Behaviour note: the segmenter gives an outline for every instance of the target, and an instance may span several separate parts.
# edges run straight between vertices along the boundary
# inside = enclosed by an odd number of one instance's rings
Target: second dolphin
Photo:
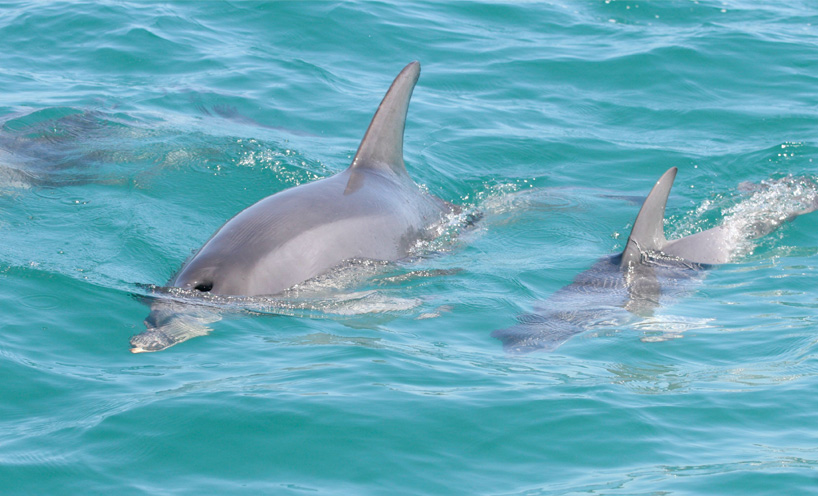
[[[667,240],[664,233],[664,217],[666,204],[677,170],[674,166],[662,175],[643,204],[635,221],[624,251],[620,254],[604,258],[574,279],[573,283],[559,290],[545,301],[535,305],[535,312],[518,316],[518,325],[494,331],[491,335],[502,341],[507,352],[524,353],[540,349],[553,350],[571,337],[588,329],[620,324],[633,315],[649,317],[660,304],[660,297],[684,294],[687,281],[699,277],[702,270],[710,266],[729,262],[744,241],[768,234],[787,220],[818,209],[818,191],[808,187],[789,205],[765,205],[761,210],[770,213],[765,216],[753,216],[745,222],[724,222],[719,226],[679,239]]]

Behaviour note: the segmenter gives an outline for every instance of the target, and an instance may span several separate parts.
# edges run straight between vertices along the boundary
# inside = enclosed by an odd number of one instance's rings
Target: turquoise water
[[[0,491],[4,494],[742,494],[818,493],[818,330],[817,321],[818,214],[806,215],[759,241],[649,317],[581,333],[554,351],[509,356],[490,334],[563,287],[603,256],[621,251],[640,203],[660,174],[673,165],[680,172],[668,205],[667,232],[682,236],[711,226],[745,202],[738,184],[797,176],[818,180],[818,7],[812,2],[735,1],[488,3],[0,3],[0,393]],[[383,93],[402,66],[417,58],[423,65],[406,126],[405,157],[411,176],[437,196],[484,214],[474,228],[428,245],[422,255],[343,286],[334,297],[279,315],[231,314],[212,324],[213,332],[159,353],[131,355],[127,339],[142,330],[151,285],[162,285],[209,235],[236,212],[269,194],[341,171],[347,166]]]

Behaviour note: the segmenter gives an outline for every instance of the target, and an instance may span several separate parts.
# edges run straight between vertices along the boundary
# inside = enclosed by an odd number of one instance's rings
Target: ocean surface
[[[818,181],[818,4],[811,1],[565,1],[537,3],[199,2],[0,2],[0,493],[7,495],[141,494],[576,495],[818,494],[818,213],[802,216],[743,248],[732,262],[708,271],[652,314],[578,333],[554,350],[512,355],[490,333],[508,327],[602,258],[622,251],[642,200],[665,169],[679,167],[664,226],[670,238],[692,234],[731,218],[753,219],[792,199],[793,188],[775,188],[762,206],[748,201],[749,185],[812,184]],[[351,267],[322,282],[323,296],[289,307],[225,312],[209,333],[158,353],[131,354],[129,337],[143,331],[151,295],[231,216],[265,196],[345,170],[392,78],[412,59],[423,64],[405,128],[405,159],[412,178],[430,192],[481,217],[471,228],[456,229],[420,247],[416,257],[386,266]]]

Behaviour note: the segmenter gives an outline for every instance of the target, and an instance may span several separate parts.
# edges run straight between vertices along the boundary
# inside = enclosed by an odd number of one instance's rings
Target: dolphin
[[[519,316],[517,325],[493,331],[492,336],[500,340],[505,350],[514,353],[525,353],[540,349],[552,351],[576,334],[592,328],[626,323],[632,316],[649,317],[660,304],[660,297],[673,298],[685,294],[691,280],[701,278],[702,270],[729,262],[744,241],[764,236],[795,217],[818,209],[818,194],[804,195],[789,210],[766,216],[755,216],[745,222],[724,222],[716,227],[674,240],[667,240],[664,231],[664,215],[669,194],[678,170],[674,167],[666,171],[656,183],[640,209],[622,253],[602,258],[589,269],[577,276],[573,282],[534,306],[534,312]]]
[[[95,166],[109,159],[111,155],[123,153],[123,148],[118,145],[139,129],[117,116],[94,110],[83,110],[65,107],[48,107],[28,112],[17,112],[0,117],[0,195],[6,190],[16,189],[20,190],[38,187],[56,187],[105,181]],[[104,147],[92,147],[88,144],[115,141],[118,146]]]
[[[249,296],[274,295],[322,274],[348,261],[359,260],[395,261],[407,257],[419,240],[433,238],[448,214],[455,212],[457,207],[424,191],[409,176],[403,160],[403,136],[409,102],[420,73],[420,64],[416,61],[408,64],[397,76],[379,106],[349,167],[336,175],[282,191],[265,198],[243,210],[226,222],[168,282],[167,286],[201,294]],[[153,303],[151,313],[145,321],[148,330],[131,338],[131,351],[135,353],[161,350],[205,332],[196,332],[184,319],[184,311],[160,299]]]

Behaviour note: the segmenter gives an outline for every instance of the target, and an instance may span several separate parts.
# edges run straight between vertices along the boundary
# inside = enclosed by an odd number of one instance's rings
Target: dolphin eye
[[[201,292],[207,292],[211,291],[213,287],[213,283],[211,282],[205,282],[197,285],[196,285],[194,289]]]

